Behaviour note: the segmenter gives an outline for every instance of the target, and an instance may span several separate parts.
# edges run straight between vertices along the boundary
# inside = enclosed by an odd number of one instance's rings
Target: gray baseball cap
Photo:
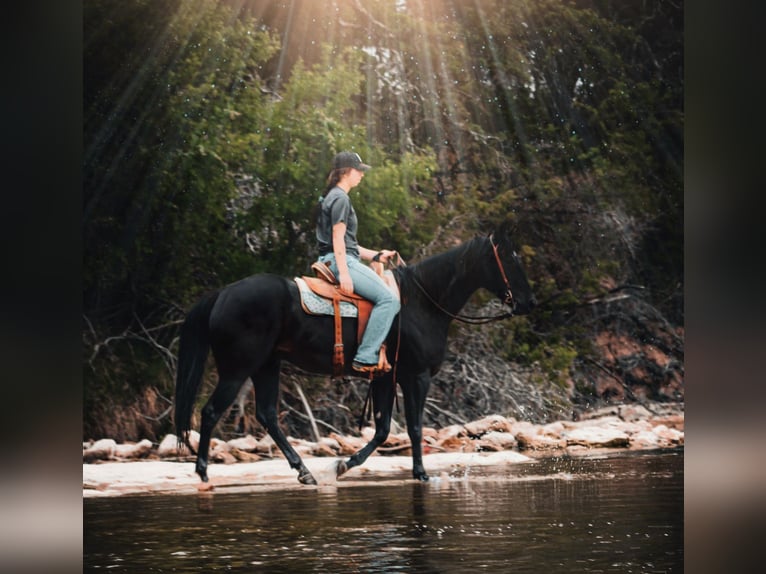
[[[371,166],[364,163],[358,153],[345,151],[337,154],[333,160],[333,169],[346,168],[353,168],[365,172],[372,168]]]

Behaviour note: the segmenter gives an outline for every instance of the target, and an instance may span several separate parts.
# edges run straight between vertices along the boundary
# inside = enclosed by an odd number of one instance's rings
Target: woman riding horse
[[[208,482],[207,468],[210,441],[214,427],[233,402],[246,379],[251,378],[255,389],[257,421],[267,430],[303,484],[317,483],[280,428],[278,422],[279,376],[282,361],[286,361],[308,372],[328,375],[333,373],[334,317],[308,315],[302,309],[298,288],[294,280],[271,274],[260,274],[243,279],[204,297],[190,310],[181,328],[175,399],[175,424],[179,439],[189,446],[192,412],[205,367],[208,351],[212,350],[219,376],[217,386],[203,408],[196,464],[196,470],[204,484]],[[506,231],[502,229],[486,237],[476,238],[446,252],[425,259],[413,265],[394,269],[393,274],[400,288],[401,308],[387,336],[388,361],[396,364],[393,371],[378,374],[370,388],[376,431],[370,442],[337,467],[338,475],[362,463],[388,436],[396,391],[395,383],[402,389],[408,433],[411,440],[414,478],[428,481],[422,458],[423,411],[432,376],[437,372],[445,354],[449,326],[474,292],[482,288],[494,293],[511,311],[494,319],[529,313],[536,303],[520,260]],[[343,318],[343,346],[353,352],[357,349],[355,318]],[[346,374],[352,374],[351,366],[346,364]]]

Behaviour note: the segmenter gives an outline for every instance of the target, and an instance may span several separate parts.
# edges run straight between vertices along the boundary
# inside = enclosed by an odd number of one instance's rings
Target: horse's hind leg
[[[389,435],[395,390],[395,386],[390,373],[372,382],[372,402],[375,424],[375,433],[372,439],[361,449],[355,453],[346,461],[339,461],[337,468],[337,477],[353,468],[362,464],[386,439]]]
[[[290,444],[278,424],[279,375],[280,361],[274,358],[251,377],[255,388],[256,404],[256,417],[259,423],[262,424],[285,456],[291,468],[298,470],[298,481],[304,484],[316,485],[317,482],[300,457]]]
[[[247,432],[246,423],[246,406],[247,400],[253,393],[253,387],[251,379],[248,377],[238,393],[230,412],[227,422],[233,423],[235,434],[243,435]]]
[[[209,448],[212,432],[221,417],[232,404],[238,393],[246,377],[244,376],[238,377],[221,375],[218,385],[202,410],[199,447],[197,452],[196,471],[203,482],[208,482],[207,468]]]

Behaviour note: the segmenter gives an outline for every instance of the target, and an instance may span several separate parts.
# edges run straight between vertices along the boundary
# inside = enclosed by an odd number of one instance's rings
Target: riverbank
[[[645,405],[619,405],[595,411],[577,421],[561,421],[540,425],[493,415],[462,425],[453,425],[440,429],[424,428],[424,465],[431,476],[451,476],[472,467],[516,464],[542,457],[567,456],[587,456],[611,450],[642,450],[678,447],[684,444],[684,403],[656,403]],[[197,493],[201,483],[194,471],[194,457],[178,450],[176,436],[168,435],[157,446],[148,441],[119,445],[108,439],[83,444],[83,497],[98,497],[145,493]],[[360,467],[352,469],[338,480],[335,473],[337,462],[356,451],[370,439],[373,429],[365,428],[359,437],[346,437],[333,434],[313,442],[294,438],[290,440],[320,485],[350,484],[371,478],[391,479],[409,475],[412,467],[410,444],[406,432],[392,433],[382,447]],[[297,482],[297,476],[268,436],[258,439],[249,435],[228,441],[213,439],[211,446],[210,485],[218,489],[274,489],[307,488]],[[193,432],[192,443],[199,439]]]

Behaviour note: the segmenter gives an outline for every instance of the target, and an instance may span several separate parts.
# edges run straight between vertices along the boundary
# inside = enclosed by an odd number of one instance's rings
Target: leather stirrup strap
[[[345,360],[344,355],[344,348],[342,334],[342,321],[340,309],[340,299],[337,297],[333,297],[334,321],[335,341],[333,359],[333,372],[335,377],[340,377],[343,373]]]

